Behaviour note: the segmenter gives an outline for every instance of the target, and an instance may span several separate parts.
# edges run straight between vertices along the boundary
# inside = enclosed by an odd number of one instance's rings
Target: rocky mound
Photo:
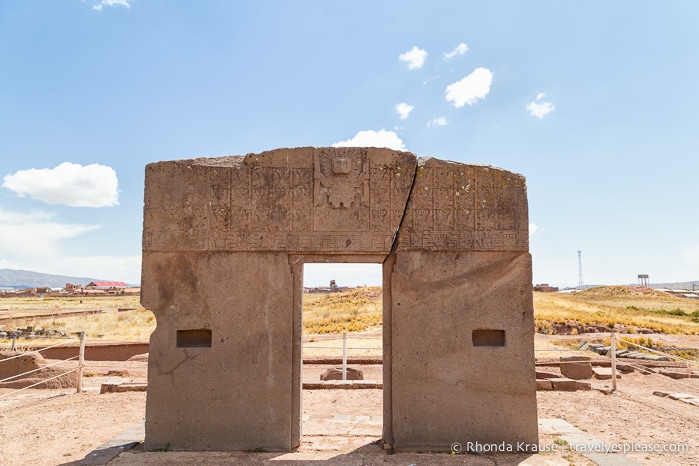
[[[44,357],[39,352],[29,352],[25,353],[13,351],[0,351],[0,379],[5,381],[0,383],[0,388],[24,388],[36,384],[35,388],[55,389],[77,387],[77,371],[63,374],[71,369],[70,367],[59,365],[49,367]]]
[[[576,294],[576,297],[582,298],[593,299],[626,298],[634,296],[645,297],[651,297],[666,298],[669,296],[667,293],[655,290],[647,287],[633,286],[600,286],[582,291]]]

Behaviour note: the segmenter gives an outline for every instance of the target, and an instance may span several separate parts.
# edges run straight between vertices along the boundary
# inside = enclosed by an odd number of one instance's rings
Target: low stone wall
[[[98,343],[86,344],[85,351],[85,359],[95,361],[125,361],[134,356],[149,352],[149,342],[127,342],[125,343]],[[65,359],[79,355],[79,344],[74,344],[49,348],[41,352],[46,359]]]

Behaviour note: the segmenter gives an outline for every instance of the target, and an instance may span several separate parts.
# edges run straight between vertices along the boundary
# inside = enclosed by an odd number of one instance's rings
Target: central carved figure
[[[369,182],[369,171],[366,167],[366,153],[347,150],[338,154],[322,151],[315,154],[315,170],[314,174],[315,180],[315,206],[321,206],[327,202],[332,208],[346,208],[366,206],[368,202]]]

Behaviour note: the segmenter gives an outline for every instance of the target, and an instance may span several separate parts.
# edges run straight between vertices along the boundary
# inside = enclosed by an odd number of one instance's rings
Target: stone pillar
[[[145,449],[162,448],[169,444],[172,449],[203,450],[238,450],[259,447],[269,450],[287,451],[297,446],[292,435],[292,321],[293,297],[292,274],[286,253],[175,253],[157,252],[144,255],[142,304],[155,313],[158,325],[151,337]]]
[[[531,290],[531,262],[529,253],[511,252],[432,252],[411,251],[397,253],[391,277],[391,325],[386,330],[391,336],[390,395],[392,399],[389,416],[390,437],[394,448],[403,450],[448,449],[455,441],[465,446],[468,442],[493,443],[507,442],[515,448],[518,441],[534,445],[538,443],[533,338],[534,329]]]
[[[530,444],[525,449],[532,450],[538,441],[533,337],[534,333],[530,255],[528,251],[528,209],[524,177],[494,167],[469,165],[421,157],[398,236],[396,248],[384,267],[384,286],[389,287],[390,300],[385,306],[385,330],[390,339],[385,349],[384,381],[385,385],[384,439],[397,449],[448,449],[453,442],[507,443],[516,449],[518,441]]]

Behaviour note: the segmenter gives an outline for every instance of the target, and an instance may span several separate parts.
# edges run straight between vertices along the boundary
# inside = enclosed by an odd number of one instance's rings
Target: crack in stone
[[[394,233],[391,244],[391,247],[383,262],[384,262],[393,254],[394,254],[398,244],[398,237],[406,216],[412,195],[416,180],[419,167],[419,159],[416,158],[415,169],[413,173],[413,176],[407,198],[406,199],[404,209],[399,224]]]

